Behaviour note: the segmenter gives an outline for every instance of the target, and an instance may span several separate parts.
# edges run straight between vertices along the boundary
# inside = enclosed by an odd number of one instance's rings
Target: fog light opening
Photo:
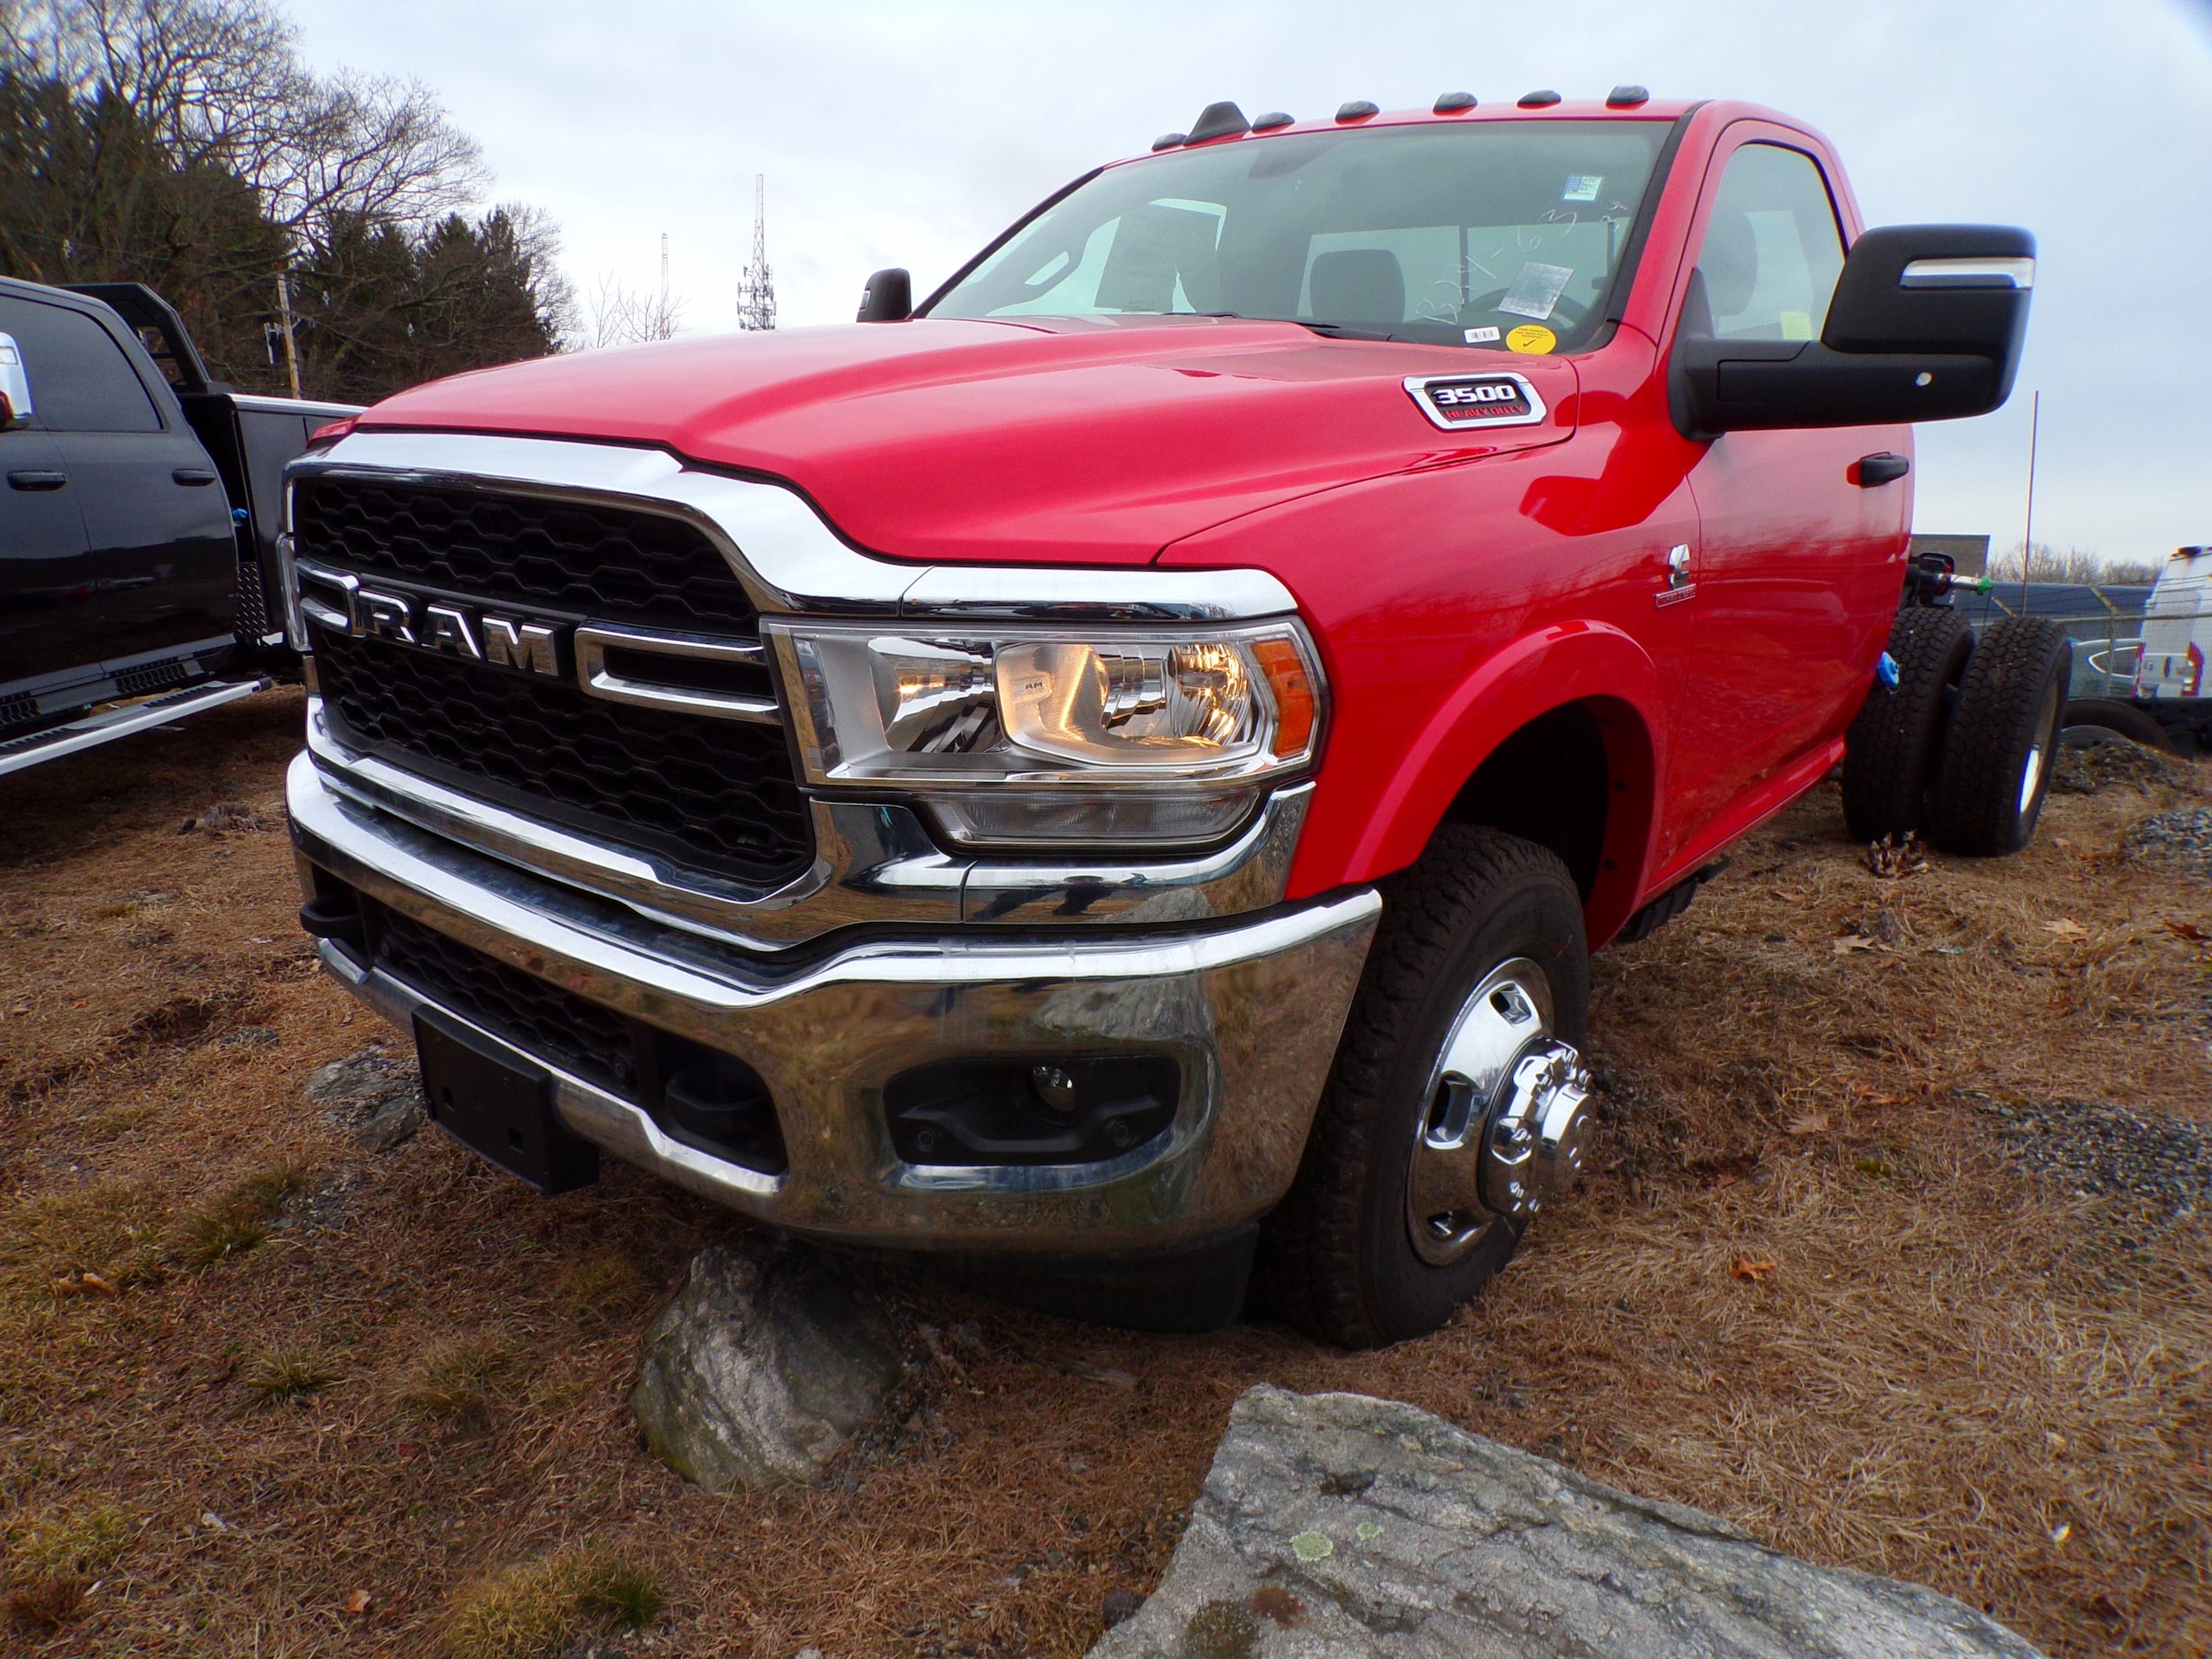
[[[1173,1120],[1180,1094],[1180,1066],[1164,1056],[1067,1056],[1041,1061],[1028,1056],[948,1061],[913,1069],[893,1079],[884,1091],[887,1122],[894,1148],[903,1162],[918,1166],[1076,1165],[1109,1161],[1136,1150],[1164,1135]]]

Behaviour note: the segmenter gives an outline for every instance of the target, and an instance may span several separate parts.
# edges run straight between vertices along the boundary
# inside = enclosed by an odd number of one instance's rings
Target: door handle
[[[67,475],[64,472],[46,470],[19,470],[8,472],[7,479],[12,488],[27,491],[42,491],[60,489],[67,484]]]
[[[1909,457],[1891,452],[1877,452],[1862,457],[1848,469],[1847,475],[1850,482],[1864,488],[1877,488],[1904,479],[1912,469]]]
[[[173,480],[179,485],[189,487],[203,487],[214,484],[217,480],[215,472],[207,470],[196,468],[177,468],[173,471]]]

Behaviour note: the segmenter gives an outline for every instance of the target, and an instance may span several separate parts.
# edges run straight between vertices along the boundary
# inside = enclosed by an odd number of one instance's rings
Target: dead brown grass
[[[658,1617],[667,1601],[652,1572],[600,1551],[572,1550],[505,1569],[465,1586],[453,1597],[440,1624],[439,1645],[453,1659],[555,1659],[574,1640],[598,1631],[630,1631],[644,1628]]]
[[[1981,1604],[2057,1655],[2212,1652],[2212,1247],[2203,1218],[2176,1224],[2014,1171],[1987,1133],[1970,1093],[2113,1100],[2147,1116],[2212,1117],[2207,991],[2212,893],[2116,861],[2125,825],[2178,796],[2171,784],[2054,800],[2041,842],[2021,859],[1878,879],[1821,794],[1759,833],[1681,923],[1599,961],[1594,1032],[1608,1114],[1589,1189],[1545,1217],[1495,1291],[1446,1333],[1378,1356],[1333,1355],[1265,1325],[1165,1340],[1057,1324],[914,1284],[923,1317],[959,1342],[965,1386],[943,1383],[826,1490],[716,1499],[690,1489],[640,1453],[626,1408],[639,1335],[692,1251],[733,1225],[713,1209],[618,1167],[594,1190],[539,1201],[430,1133],[370,1155],[298,1094],[312,1067],[387,1033],[317,978],[299,935],[277,798],[298,703],[257,700],[19,777],[0,869],[0,1513],[7,1607],[41,1654],[553,1652],[629,1616],[584,1595],[576,1562],[610,1563],[666,1601],[647,1635],[684,1654],[1078,1655],[1097,1633],[1109,1592],[1147,1589],[1164,1567],[1231,1402],[1254,1380],[1394,1395],[1640,1492],[1701,1505],[1810,1558],[1902,1574]],[[104,1506],[131,1518],[129,1546],[104,1566],[16,1571],[24,1529]],[[228,1216],[261,1233],[193,1271],[194,1217]],[[287,1352],[327,1377],[265,1409],[255,1392]],[[219,833],[175,833],[218,802],[243,803]]]

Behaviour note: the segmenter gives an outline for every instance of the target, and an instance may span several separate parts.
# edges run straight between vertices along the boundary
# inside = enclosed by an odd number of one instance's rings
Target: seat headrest
[[[1311,312],[1315,319],[1375,328],[1395,328],[1404,319],[1405,291],[1402,273],[1396,257],[1385,249],[1343,250],[1320,254],[1314,259],[1310,278]]]

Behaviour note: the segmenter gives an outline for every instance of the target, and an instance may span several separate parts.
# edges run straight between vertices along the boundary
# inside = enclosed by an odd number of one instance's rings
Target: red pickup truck
[[[995,1286],[1109,1319],[1201,1326],[1234,1317],[1254,1273],[1281,1312],[1330,1340],[1375,1344],[1435,1327],[1498,1270],[1583,1156],[1588,953],[1678,911],[1730,842],[1851,757],[1845,794],[1860,833],[1926,829],[1956,851],[2006,851],[2032,829],[2064,683],[2063,649],[2027,626],[1964,647],[1935,574],[1909,569],[1910,421],[1983,413],[2006,398],[2025,326],[2034,243],[2018,229],[1948,226],[1865,230],[1832,148],[1805,126],[1755,106],[1662,102],[1624,87],[1600,104],[1443,96],[1430,111],[1247,118],[1224,103],[1142,157],[1088,173],[1020,220],[918,308],[900,271],[871,280],[859,323],[576,355],[460,377],[388,400],[290,468],[290,625],[311,664],[308,746],[288,775],[307,926],[335,977],[416,1039],[434,1121],[544,1192],[593,1179],[602,1149],[799,1236],[936,1254]]]

